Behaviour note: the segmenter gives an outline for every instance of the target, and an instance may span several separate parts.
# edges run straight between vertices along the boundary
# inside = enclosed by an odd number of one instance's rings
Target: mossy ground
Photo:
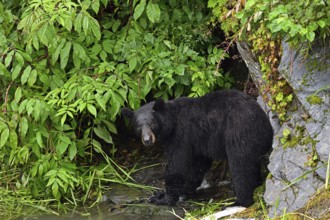
[[[330,190],[329,188],[327,189],[323,189],[318,192],[308,203],[305,207],[298,211],[298,212],[310,217],[314,219],[330,219]]]
[[[264,203],[260,202],[256,202],[253,206],[240,213],[236,214],[235,217],[244,219],[249,218],[254,218],[260,220],[264,219],[271,220],[326,220],[330,220],[330,188],[326,189],[322,189],[307,203],[305,207],[295,212],[291,213],[287,213],[279,217],[271,218],[268,215],[267,210],[264,209]]]

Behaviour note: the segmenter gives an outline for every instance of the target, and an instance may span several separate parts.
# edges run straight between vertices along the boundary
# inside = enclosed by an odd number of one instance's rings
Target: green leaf
[[[68,174],[65,169],[60,169],[57,175],[57,176],[61,179],[66,183],[70,182],[69,181],[70,176]]]
[[[82,25],[81,27],[83,16],[82,12],[80,12],[76,17],[74,23],[74,25],[76,32],[81,33],[81,31]]]
[[[4,61],[5,67],[7,67],[11,64],[13,56],[15,52],[16,51],[12,50],[5,56],[5,63]]]
[[[66,120],[67,116],[67,114],[64,114],[61,119],[61,125],[63,126]]]
[[[176,8],[176,7],[178,3],[178,1],[176,0],[169,0],[169,4],[170,4],[172,8]],[[208,3],[209,4],[208,7],[212,8],[211,7],[213,6],[210,6],[210,4],[212,5],[210,2],[213,0],[209,0]]]
[[[84,16],[83,19],[83,30],[86,36],[88,34],[89,26],[89,18],[86,16]]]
[[[246,8],[247,9],[251,8],[256,4],[257,0],[248,0],[250,1],[246,1],[245,9]]]
[[[86,52],[83,46],[79,43],[73,43],[73,46],[74,54],[78,56],[79,58],[84,59],[87,57],[86,54]]]
[[[301,28],[299,32],[302,36],[306,35],[308,32],[309,31],[305,28]]]
[[[115,42],[116,41],[110,40],[104,40],[102,43],[102,47],[104,51],[110,54],[114,53],[113,52],[112,50],[114,46]]]
[[[158,4],[156,3],[151,2],[153,1],[149,1],[147,7],[147,15],[149,20],[153,23],[155,23],[159,21],[160,19],[161,12]]]
[[[64,27],[70,32],[71,32],[73,24],[72,20],[70,16],[66,16],[64,19]]]
[[[284,97],[282,92],[279,92],[276,96],[276,98],[275,98],[277,102],[281,102],[282,101]]]
[[[40,116],[41,111],[45,110],[41,108],[43,107],[42,106],[40,100],[35,100],[35,105],[33,109],[33,114],[32,114],[35,120],[38,121]]]
[[[133,71],[135,68],[137,64],[137,60],[136,56],[133,56],[129,61],[129,68],[130,72],[134,72]]]
[[[103,122],[107,127],[109,131],[115,134],[117,134],[117,130],[115,125],[111,122],[110,121],[106,121],[104,120]]]
[[[45,177],[53,177],[51,176],[55,177],[57,173],[57,170],[52,170],[48,171],[45,175]]]
[[[1,61],[0,64],[0,75],[9,75],[10,77],[10,75],[7,69]]]
[[[47,183],[46,187],[50,186],[51,185],[55,182],[56,178],[53,176],[51,177],[50,177]],[[48,173],[47,172],[47,174],[48,174]]]
[[[26,27],[28,22],[26,21],[30,20],[30,16],[25,16],[19,23],[17,27],[17,30],[21,30],[25,27]]]
[[[106,142],[111,144],[112,142],[113,144],[111,136],[107,129],[105,128],[107,127],[101,126],[97,126],[99,127],[94,127],[94,129],[93,129],[96,135],[100,138]]]
[[[13,130],[11,130],[9,136],[9,145],[13,148],[17,148],[18,144],[18,137],[15,131]]]
[[[71,48],[72,44],[71,42],[67,42],[62,50],[61,49],[60,56],[61,59],[60,64],[62,69],[65,69],[66,66],[68,61]]]
[[[56,181],[58,185],[62,188],[64,188],[64,185],[61,179],[59,178],[57,178]],[[60,177],[60,175],[58,172],[58,177]],[[62,176],[63,178],[63,175]]]
[[[15,96],[13,97],[15,97],[14,99],[18,104],[22,96],[22,91],[21,87],[18,87],[15,92]]]
[[[22,117],[20,120],[19,127],[19,131],[20,137],[23,139],[26,135],[28,130],[29,124],[28,126],[28,121],[26,117]]]
[[[100,142],[96,141],[98,140],[93,139],[92,142],[93,147],[94,145],[94,150],[98,153],[99,153],[103,150],[102,149]]]
[[[184,64],[179,64],[181,65],[177,66],[175,71],[177,75],[183,76],[185,72],[185,68]]]
[[[64,40],[63,38],[60,43],[60,45],[59,43],[55,50],[51,55],[51,61],[52,65],[54,65],[58,59],[59,56],[63,47],[66,42],[65,38]]]
[[[37,70],[35,69],[34,68],[31,72],[31,73],[28,79],[28,84],[31,88],[33,86],[36,81],[37,77]]]
[[[322,20],[318,20],[320,21],[317,21],[318,25],[322,28],[324,28],[326,24],[326,22]]]
[[[87,108],[90,113],[96,117],[97,117],[97,112],[96,108],[92,105],[91,104],[87,104]]]
[[[80,112],[81,112],[86,108],[87,104],[86,102],[82,102],[78,105],[80,106],[78,107]]]
[[[24,62],[24,57],[21,55],[19,51],[17,51],[17,53],[15,55],[15,59],[22,67],[24,65],[25,61]]]
[[[121,107],[121,106],[120,102],[117,97],[118,96],[117,94],[113,94],[111,97],[110,102],[111,107],[110,110],[110,117],[111,119],[115,119],[115,118],[119,112]]]
[[[3,130],[2,130],[0,138],[0,148],[2,148],[5,144],[7,141],[9,137],[9,132],[10,134],[8,127],[4,127],[6,128]]]
[[[107,54],[103,49],[100,53],[100,57],[102,60],[103,61],[107,61]]]
[[[76,68],[79,69],[80,67],[81,61],[84,61],[86,58],[86,54],[85,49],[79,44],[81,43],[76,43],[75,41],[73,44],[73,61]]]
[[[166,46],[170,49],[172,49],[171,42],[167,40],[165,40],[163,41]]]
[[[21,77],[21,82],[23,86],[27,81],[30,76],[31,70],[31,66],[27,66],[24,71]]]
[[[93,1],[91,5],[92,10],[93,10],[97,15],[100,7],[100,2],[97,0],[95,1]]]
[[[112,26],[112,31],[115,32],[117,31],[121,24],[121,21],[119,20],[115,20],[115,21]]]
[[[83,11],[85,11],[89,8],[91,4],[91,0],[85,0],[81,2],[81,6]]]
[[[95,18],[91,17],[90,20],[91,22],[89,23],[93,34],[97,40],[100,40],[101,39],[101,35],[100,26],[98,22]]]
[[[34,108],[35,102],[35,100],[34,99],[30,99],[27,103],[26,105],[26,109],[29,116],[30,116]]]
[[[43,139],[42,141],[42,136],[40,132],[37,132],[36,135],[36,139],[38,144],[40,148],[43,148],[44,146]]]
[[[98,92],[95,96],[95,98],[98,104],[102,109],[102,110],[106,111],[106,101],[103,97],[105,96],[99,94]]]
[[[62,142],[69,144],[71,144],[71,142],[70,138],[64,135],[60,135],[59,138]]]
[[[55,148],[57,153],[61,156],[68,148],[69,144],[62,141],[60,141],[56,144]]]
[[[307,32],[306,37],[309,41],[309,42],[313,42],[315,38],[315,33],[313,32]]]
[[[134,14],[133,16],[136,21],[142,14],[145,9],[146,4],[146,0],[141,0],[137,6],[135,7]]]
[[[46,21],[38,31],[37,34],[41,43],[45,44],[43,45],[48,45],[49,41],[48,43],[47,32],[48,30],[49,32],[48,28],[48,24]]]
[[[15,80],[18,76],[20,73],[22,69],[22,65],[21,64],[17,64],[14,68],[14,70],[12,72],[12,80]]]
[[[75,142],[74,142],[69,146],[68,155],[70,160],[73,160],[75,157],[77,153],[77,148]]]
[[[282,132],[284,137],[287,138],[290,136],[291,132],[288,128],[285,128]]]
[[[31,55],[25,52],[18,50],[20,51],[16,51],[19,53],[14,56],[18,59],[19,55],[18,54],[20,54],[24,59],[25,60],[29,62],[32,62],[32,58]],[[21,64],[24,64],[22,63],[24,62],[20,61]]]
[[[58,185],[56,181],[52,184],[52,192],[54,197],[58,200],[61,198],[61,194],[60,194]]]
[[[78,53],[77,55],[75,51],[74,50],[73,55],[72,59],[73,57],[73,62],[76,69],[80,69],[81,64],[81,60],[78,55]]]
[[[140,100],[137,94],[134,90],[130,89],[128,94],[128,98],[129,104],[132,109],[136,109],[140,104]]]

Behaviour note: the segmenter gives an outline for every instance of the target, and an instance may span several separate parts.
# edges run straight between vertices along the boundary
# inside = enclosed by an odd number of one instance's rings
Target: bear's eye
[[[158,129],[158,124],[157,123],[153,121],[150,125],[151,130],[154,131]]]
[[[135,131],[138,136],[141,134],[142,130],[142,128],[141,127],[137,127]]]

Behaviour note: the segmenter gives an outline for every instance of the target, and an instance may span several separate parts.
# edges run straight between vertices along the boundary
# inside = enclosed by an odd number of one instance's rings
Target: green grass
[[[26,215],[44,214],[48,214],[59,215],[56,209],[50,207],[54,200],[40,200],[34,199],[29,191],[25,190],[21,190],[14,192],[13,190],[0,187],[0,219],[7,220],[16,219],[22,215],[23,212]]]

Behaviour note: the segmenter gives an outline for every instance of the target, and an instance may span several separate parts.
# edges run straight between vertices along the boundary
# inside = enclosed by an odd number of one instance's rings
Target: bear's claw
[[[170,198],[166,193],[167,192],[162,191],[158,191],[156,192],[155,192],[153,196],[149,197],[148,202],[151,203],[155,204],[156,205],[165,205],[174,206],[175,204],[176,203],[172,200]]]

